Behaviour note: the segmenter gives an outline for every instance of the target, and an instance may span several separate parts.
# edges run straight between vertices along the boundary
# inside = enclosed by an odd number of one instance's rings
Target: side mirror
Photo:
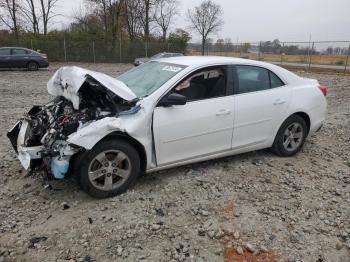
[[[187,98],[181,94],[171,93],[171,94],[162,98],[158,104],[158,106],[169,107],[175,105],[185,105],[187,102]]]

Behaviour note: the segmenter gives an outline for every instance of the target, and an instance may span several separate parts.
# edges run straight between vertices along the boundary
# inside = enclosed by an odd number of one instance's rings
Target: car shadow
[[[215,166],[223,167],[228,164],[233,165],[247,162],[251,162],[255,163],[264,158],[275,157],[275,155],[268,149],[264,149],[262,150],[254,151],[246,153],[230,156],[209,160],[191,164],[183,165],[184,166],[175,167],[160,171],[152,173],[146,174],[141,175],[138,180],[136,184],[136,190],[139,185],[152,183],[155,180],[161,179],[161,178],[165,177],[168,179],[179,176],[183,174],[187,174],[191,170],[195,172],[198,171],[202,171]]]
[[[238,165],[242,163],[250,162],[255,163],[269,157],[273,157],[276,156],[267,149],[264,150],[254,151],[247,153],[231,156],[195,163],[182,166],[171,168],[153,173],[143,174],[138,178],[135,185],[131,190],[138,191],[152,191],[156,185],[157,186],[166,184],[174,178],[179,178],[184,175],[191,173],[198,175],[203,174],[205,170],[214,166],[219,168],[228,165]],[[52,180],[48,182],[50,186],[42,187],[41,192],[48,198],[53,198],[57,200],[64,201],[68,199],[80,201],[90,201],[94,202],[100,200],[89,196],[80,189],[77,177],[73,174],[62,180]],[[38,187],[40,179],[37,175],[32,177],[32,178],[38,181],[36,183]],[[31,177],[27,177],[28,180]]]

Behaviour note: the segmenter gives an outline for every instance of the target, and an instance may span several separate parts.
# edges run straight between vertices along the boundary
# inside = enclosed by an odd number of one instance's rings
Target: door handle
[[[222,109],[220,110],[216,113],[216,116],[223,116],[231,114],[231,111],[230,110]]]
[[[281,105],[286,103],[286,101],[279,99],[275,100],[276,101],[272,104],[275,105]]]

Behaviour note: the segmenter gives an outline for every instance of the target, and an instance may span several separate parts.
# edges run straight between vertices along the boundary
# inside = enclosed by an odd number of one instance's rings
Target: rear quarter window
[[[274,73],[270,71],[269,74],[270,74],[271,88],[275,88],[280,87],[285,85],[283,81]]]

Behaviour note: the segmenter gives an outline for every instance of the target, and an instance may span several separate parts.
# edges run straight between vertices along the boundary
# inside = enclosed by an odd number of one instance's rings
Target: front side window
[[[12,55],[25,55],[29,53],[25,50],[23,49],[22,49],[12,49]]]
[[[264,68],[253,66],[247,66],[236,66],[237,71],[237,75],[239,86],[238,94],[241,94],[253,92],[266,90],[277,87],[284,86],[284,84],[278,76],[270,71]]]
[[[168,81],[184,69],[186,66],[171,64],[167,63],[153,62],[148,62],[125,73],[116,78],[128,86],[139,98],[148,96],[157,90]]]
[[[5,49],[0,49],[0,57],[1,55],[4,56],[10,55],[10,49],[4,48]]]
[[[223,67],[218,67],[214,68],[210,68],[198,71],[183,80],[180,84],[175,87],[174,92],[185,96],[188,101],[194,101],[208,99],[217,97],[221,97],[226,95],[226,69]]]

